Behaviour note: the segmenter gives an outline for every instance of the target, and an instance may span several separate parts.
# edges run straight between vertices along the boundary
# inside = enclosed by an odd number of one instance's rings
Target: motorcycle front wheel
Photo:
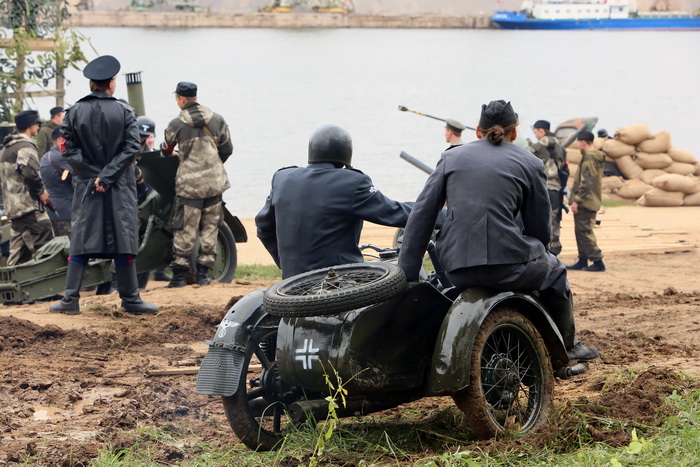
[[[527,318],[515,310],[501,307],[488,315],[482,324],[476,336],[471,356],[470,377],[469,385],[453,396],[455,403],[465,415],[468,425],[482,439],[491,438],[506,432],[524,433],[536,428],[545,422],[552,409],[554,378],[549,353],[539,333]]]
[[[394,264],[383,262],[371,262],[340,265],[311,271],[288,278],[270,287],[263,296],[265,310],[272,315],[289,317],[327,315],[359,308],[384,301],[396,295],[406,288],[406,279],[402,269]]]
[[[263,451],[272,450],[284,437],[292,422],[288,415],[284,395],[279,393],[278,375],[276,359],[276,347],[278,318],[269,317],[251,335],[246,348],[246,352],[237,391],[231,396],[222,397],[226,416],[233,431],[243,443],[251,449]]]

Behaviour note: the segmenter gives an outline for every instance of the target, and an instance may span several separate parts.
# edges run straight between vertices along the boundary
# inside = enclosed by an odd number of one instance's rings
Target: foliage
[[[22,109],[24,102],[19,98],[12,101],[7,97],[7,93],[16,93],[28,84],[35,83],[46,88],[51,80],[56,78],[64,69],[86,61],[80,45],[86,38],[76,31],[64,29],[63,25],[70,16],[67,0],[14,0],[0,2],[0,39],[11,39],[6,48],[0,50],[0,116],[0,121],[10,121],[13,115]],[[36,39],[48,39],[54,42],[50,51],[37,53],[31,50],[29,42]],[[19,64],[23,58],[24,64]]]
[[[252,265],[238,265],[235,276],[236,280],[261,281],[277,281],[281,280],[281,271],[276,265],[263,265],[256,264]]]

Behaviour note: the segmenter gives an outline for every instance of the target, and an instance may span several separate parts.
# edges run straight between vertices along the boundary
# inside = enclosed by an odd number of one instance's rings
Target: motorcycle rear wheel
[[[393,264],[385,262],[371,262],[340,265],[311,271],[288,278],[270,287],[263,296],[265,310],[272,315],[293,317],[327,315],[355,309],[385,301],[405,289],[406,279],[402,269]]]
[[[546,421],[552,409],[554,378],[549,353],[538,331],[521,313],[509,308],[500,308],[487,316],[476,336],[471,357],[470,384],[452,397],[455,403],[465,415],[468,425],[480,438],[487,439],[508,432],[524,433],[536,428]]]
[[[253,331],[246,347],[246,352],[237,391],[233,395],[222,397],[225,412],[230,425],[237,437],[250,449],[264,451],[272,450],[284,439],[286,432],[292,422],[287,413],[287,407],[280,394],[275,393],[276,347],[278,318],[269,317],[260,329]]]

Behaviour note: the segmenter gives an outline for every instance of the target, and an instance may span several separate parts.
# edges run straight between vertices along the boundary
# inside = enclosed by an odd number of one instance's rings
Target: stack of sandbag
[[[617,177],[605,177],[603,184],[604,199],[620,201],[633,201],[644,206],[665,206],[700,205],[700,182],[696,176],[700,176],[700,165],[694,155],[688,151],[672,147],[670,133],[664,130],[652,135],[646,123],[618,128],[613,139],[594,141],[594,145],[599,145],[606,155],[606,160],[613,161],[624,176],[624,181]]]

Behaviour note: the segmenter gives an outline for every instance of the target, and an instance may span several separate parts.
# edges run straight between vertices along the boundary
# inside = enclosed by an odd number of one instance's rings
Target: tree
[[[77,68],[77,64],[86,61],[79,44],[86,38],[77,32],[64,27],[70,15],[67,0],[4,0],[0,4],[0,48],[0,121],[11,121],[12,117],[23,108],[26,98],[31,97],[55,96],[57,105],[63,105],[64,85],[64,70],[70,66]],[[25,91],[27,84],[38,84],[43,90],[29,92]],[[56,90],[48,90],[49,82],[56,79]]]

